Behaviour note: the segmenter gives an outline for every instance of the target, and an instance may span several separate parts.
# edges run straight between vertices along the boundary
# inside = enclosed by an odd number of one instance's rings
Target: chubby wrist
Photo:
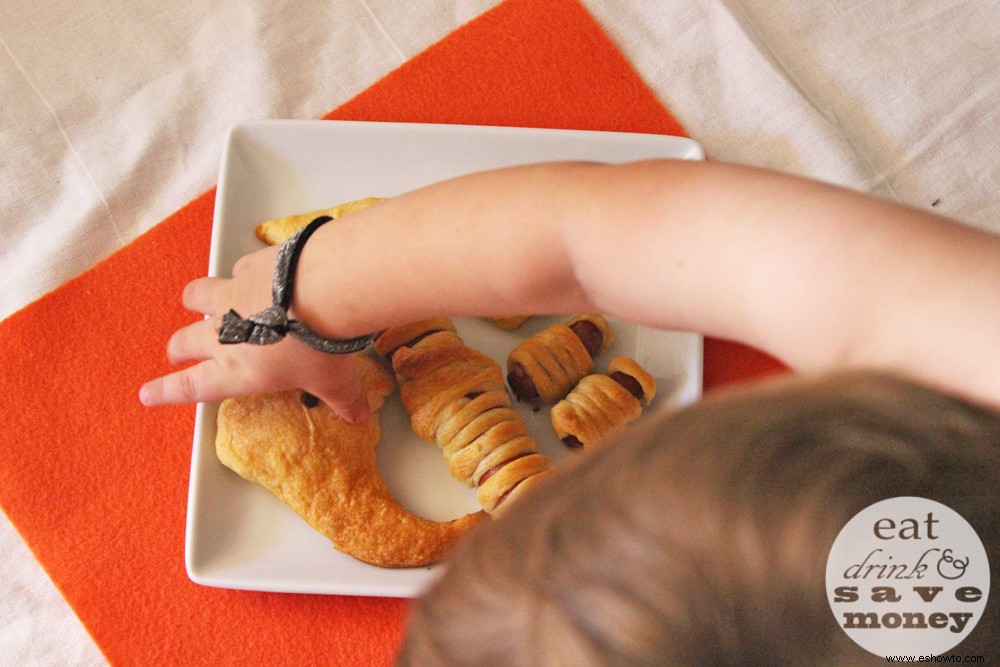
[[[350,337],[324,336],[308,326],[291,313],[299,262],[304,248],[318,230],[333,218],[327,215],[320,215],[293,234],[280,247],[274,262],[272,285],[272,302],[270,306],[245,318],[232,308],[224,316],[218,338],[221,344],[249,343],[255,345],[272,345],[290,336],[319,351],[330,354],[347,354],[358,351],[368,346],[375,336],[371,333]]]
[[[343,251],[343,235],[339,233],[342,222],[321,226],[304,246],[300,254],[290,315],[321,336],[336,338],[347,338],[367,334],[373,328],[357,318],[357,307],[350,305],[356,295],[352,294],[349,277],[352,270]]]

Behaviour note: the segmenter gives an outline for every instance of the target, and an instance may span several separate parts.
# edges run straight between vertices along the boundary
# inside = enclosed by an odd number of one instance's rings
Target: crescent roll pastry
[[[456,328],[450,319],[441,317],[425,320],[406,325],[392,327],[379,333],[374,343],[374,349],[381,356],[390,361],[395,351],[403,347],[412,347],[425,338],[437,334],[454,334],[457,339]]]
[[[393,498],[376,465],[376,446],[381,436],[378,412],[386,396],[396,388],[391,374],[380,362],[361,354],[354,354],[372,412],[363,424],[348,424],[313,396],[295,390],[228,399],[219,406],[216,452],[222,463],[246,479],[265,487],[332,542],[336,549],[368,564],[391,568],[426,566],[444,559],[461,536],[487,516],[482,511],[448,522],[436,522],[410,513]]]
[[[608,375],[594,374],[584,377],[568,395],[551,409],[550,416],[552,425],[557,435],[567,446],[577,448],[598,445],[609,436],[640,416],[643,404],[649,405],[656,393],[656,382],[652,376],[631,358],[620,356],[611,360]]]
[[[580,379],[593,371],[595,356],[609,348],[613,342],[613,333],[606,319],[599,315],[583,315],[562,323],[553,325],[524,340],[510,352],[507,362],[507,381],[518,400],[533,404],[556,401],[566,395]]]
[[[439,445],[452,476],[477,490],[477,498],[487,513],[494,514],[512,498],[539,482],[554,469],[551,459],[540,452],[526,425],[513,407],[500,366],[488,356],[466,345],[451,326],[445,326],[441,319],[385,330],[376,341],[376,351],[390,359],[399,384],[402,403],[409,414],[414,432],[421,438]]]
[[[532,316],[507,316],[503,317],[485,317],[483,319],[500,328],[508,330],[513,330],[522,326]]]
[[[290,215],[282,218],[265,221],[256,226],[255,233],[259,239],[269,245],[280,245],[299,229],[305,226],[317,217],[326,216],[336,219],[368,207],[382,200],[382,198],[370,197],[345,203],[326,209]]]

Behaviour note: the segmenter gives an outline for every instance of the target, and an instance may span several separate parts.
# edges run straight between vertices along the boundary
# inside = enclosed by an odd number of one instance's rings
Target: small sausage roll
[[[578,448],[598,445],[627,424],[640,416],[643,404],[649,405],[656,393],[656,382],[652,376],[631,358],[620,356],[612,359],[607,375],[594,374],[584,377],[570,393],[553,407],[550,413],[551,423],[558,437],[569,447]]]
[[[580,379],[594,370],[594,357],[611,346],[614,338],[611,328],[605,318],[599,315],[583,315],[563,323],[552,325],[523,341],[510,352],[507,362],[507,381],[518,400],[531,404],[556,401],[566,395]]]
[[[375,342],[376,352],[391,360],[400,389],[401,400],[410,417],[413,430],[421,438],[439,445],[452,477],[477,490],[477,498],[485,511],[494,515],[520,494],[554,471],[552,459],[540,452],[526,425],[513,407],[500,366],[485,354],[467,346],[457,334],[439,319],[383,332]]]

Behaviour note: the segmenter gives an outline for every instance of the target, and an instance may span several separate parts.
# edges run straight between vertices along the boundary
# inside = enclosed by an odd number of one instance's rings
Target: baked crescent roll
[[[219,407],[216,449],[220,461],[241,476],[268,489],[328,539],[336,549],[368,564],[391,568],[424,566],[444,560],[461,536],[487,516],[482,511],[448,522],[436,522],[410,513],[395,500],[377,468],[375,448],[381,436],[378,411],[395,386],[391,373],[379,362],[360,353],[355,355],[372,413],[363,424],[348,424],[315,398],[298,390],[228,399]]]
[[[552,325],[523,341],[512,350],[507,359],[507,380],[518,400],[529,403],[552,402],[564,397],[582,378],[594,370],[594,357],[611,346],[614,338],[611,328],[605,318],[599,315],[583,315],[562,323]]]
[[[376,350],[391,360],[399,384],[402,403],[409,414],[414,432],[421,438],[439,445],[452,476],[477,490],[477,498],[486,512],[493,514],[554,470],[552,461],[538,450],[538,446],[512,404],[500,366],[488,356],[467,346],[452,327],[443,326],[440,320],[429,321],[383,332],[376,341]]]
[[[485,317],[483,319],[500,328],[508,330],[513,330],[522,326],[532,316],[507,316],[503,317]]]
[[[449,333],[456,334],[456,329],[451,319],[440,317],[442,318],[434,318],[410,324],[393,327],[380,332],[374,343],[374,349],[381,356],[390,360],[394,352],[401,347],[413,346],[428,336],[441,333],[445,334]]]
[[[368,207],[382,200],[382,198],[370,197],[341,204],[331,208],[286,216],[282,218],[265,221],[256,226],[255,233],[259,239],[269,245],[279,245],[288,239],[294,233],[317,217],[326,216],[336,219]]]
[[[578,448],[598,445],[627,424],[640,416],[643,404],[648,405],[655,397],[656,383],[653,377],[631,358],[620,356],[610,362],[608,375],[594,374],[584,377],[568,395],[551,408],[550,419],[557,436],[568,446]]]

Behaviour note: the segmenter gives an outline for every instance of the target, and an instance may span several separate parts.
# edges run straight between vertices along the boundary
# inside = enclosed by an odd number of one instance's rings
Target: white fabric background
[[[0,319],[7,316],[114,251],[214,184],[222,139],[229,124],[251,118],[315,118],[347,100],[466,21],[497,4],[497,0],[426,0],[418,4],[383,0],[196,2],[42,0],[0,3]],[[766,166],[844,185],[944,213],[960,222],[1000,232],[1000,0],[844,0],[834,3],[817,0],[583,0],[650,87],[714,159]],[[0,665],[100,665],[105,661],[6,518],[0,516]]]

